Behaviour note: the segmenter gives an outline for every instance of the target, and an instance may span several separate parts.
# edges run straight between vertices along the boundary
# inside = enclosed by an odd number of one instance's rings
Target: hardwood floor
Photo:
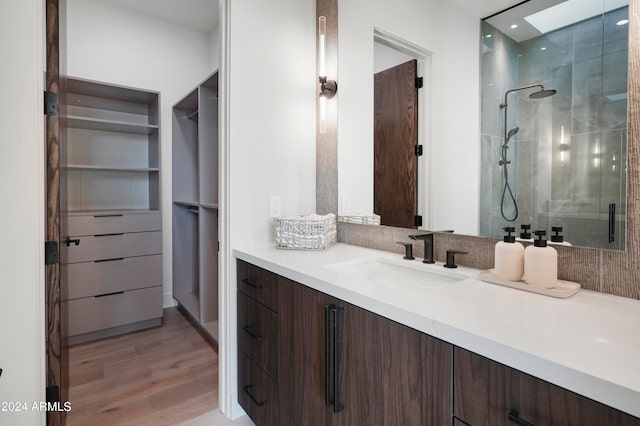
[[[73,346],[69,350],[69,399],[72,409],[67,415],[67,425],[176,425],[217,409],[218,405],[218,359],[216,351],[199,335],[175,307],[164,311],[163,326],[89,343]]]

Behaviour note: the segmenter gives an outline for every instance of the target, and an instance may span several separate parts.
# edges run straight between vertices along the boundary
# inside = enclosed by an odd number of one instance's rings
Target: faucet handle
[[[412,247],[413,249],[412,243],[406,242],[395,242],[405,247],[405,256],[402,258],[406,260],[411,260],[415,259],[412,252]]]
[[[414,234],[408,235],[409,238],[413,240],[424,240],[430,237],[431,236],[433,236],[433,232],[424,232],[426,233],[418,234]]]
[[[446,268],[456,268],[459,266],[455,264],[455,254],[467,254],[469,253],[465,251],[455,250],[447,250],[446,253],[446,262],[443,266]]]

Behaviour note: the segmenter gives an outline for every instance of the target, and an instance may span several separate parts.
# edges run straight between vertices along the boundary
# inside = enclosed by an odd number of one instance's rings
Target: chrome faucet
[[[423,263],[431,264],[435,263],[434,258],[434,235],[431,231],[429,233],[410,235],[409,234],[409,238],[413,240],[424,240],[424,258]]]

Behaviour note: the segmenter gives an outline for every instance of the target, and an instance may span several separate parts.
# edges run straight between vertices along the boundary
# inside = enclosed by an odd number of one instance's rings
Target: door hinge
[[[418,90],[419,89],[423,88],[424,83],[423,78],[424,77],[416,77],[415,82],[415,86]]]
[[[422,156],[423,154],[423,145],[415,145],[415,155],[418,156]]]
[[[54,385],[46,387],[46,401],[49,405],[50,404],[60,403],[60,387],[57,385]]]
[[[422,226],[422,216],[420,215],[415,215],[414,218],[414,226],[418,227],[421,226]]]
[[[59,263],[59,256],[58,241],[45,241],[45,265],[51,265]]]
[[[58,94],[50,91],[44,91],[44,114],[50,116],[56,115],[58,112]]]

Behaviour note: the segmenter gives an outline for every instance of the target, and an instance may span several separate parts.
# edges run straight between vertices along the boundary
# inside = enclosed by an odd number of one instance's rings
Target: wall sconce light
[[[326,70],[326,17],[321,15],[318,19],[318,40],[319,44],[318,48],[319,52],[318,63],[318,71],[320,87],[319,100],[319,107],[320,133],[326,133],[326,99],[335,96],[337,89],[337,82],[334,80],[328,80]]]
[[[560,162],[564,162],[570,148],[569,144],[566,143],[565,138],[564,126],[561,126],[561,128],[560,143],[558,148],[560,152]]]

